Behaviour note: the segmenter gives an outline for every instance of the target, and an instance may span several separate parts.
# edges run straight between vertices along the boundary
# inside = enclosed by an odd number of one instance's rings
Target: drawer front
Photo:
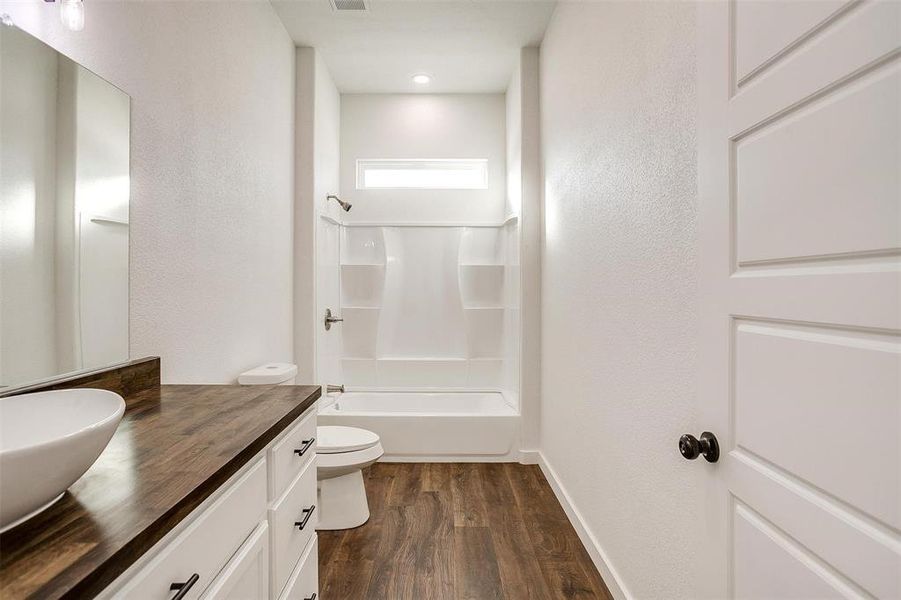
[[[279,600],[315,600],[319,599],[318,586],[318,537],[314,536],[304,552],[300,561],[291,576]]]
[[[269,450],[270,486],[270,501],[274,501],[280,497],[288,486],[309,463],[316,454],[316,417],[317,409],[315,405],[289,431],[286,435]]]
[[[183,532],[170,542],[140,571],[114,595],[118,598],[134,598],[140,600],[168,600],[176,593],[169,588],[171,584],[188,582],[198,576],[183,598],[197,598],[205,590],[266,514],[266,466],[264,458],[257,463],[232,484],[226,484],[227,490],[191,522]]]
[[[280,593],[310,540],[314,536],[318,517],[316,505],[317,496],[316,477],[316,460],[311,460],[269,512],[270,539],[272,540],[271,555],[272,572],[271,591],[274,596]]]
[[[268,522],[262,521],[201,597],[201,600],[238,600],[265,599],[269,597],[269,549]]]

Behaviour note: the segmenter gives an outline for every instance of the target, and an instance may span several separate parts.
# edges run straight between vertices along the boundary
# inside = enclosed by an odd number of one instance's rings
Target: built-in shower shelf
[[[504,264],[488,263],[463,263],[458,266],[468,268],[490,268],[501,269],[506,266]]]
[[[460,268],[459,279],[461,298],[464,308],[469,309],[502,308],[504,301],[504,266],[489,264],[461,264]]]
[[[366,306],[362,305],[342,305],[342,310],[369,310],[376,311],[381,310],[382,307],[379,305],[370,305]]]
[[[494,311],[501,311],[505,310],[505,307],[500,305],[472,305],[463,305],[464,310]]]

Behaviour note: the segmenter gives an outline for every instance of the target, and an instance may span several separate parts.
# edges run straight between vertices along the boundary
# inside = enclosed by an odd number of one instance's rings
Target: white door
[[[701,280],[702,326],[699,427],[717,436],[722,456],[714,465],[698,459],[707,483],[699,499],[707,542],[698,552],[704,596],[723,598],[812,598],[857,597],[901,598],[901,192],[901,1],[785,1],[703,2],[699,8]]]

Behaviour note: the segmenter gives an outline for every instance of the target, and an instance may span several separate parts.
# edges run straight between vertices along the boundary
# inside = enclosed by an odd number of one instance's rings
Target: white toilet
[[[336,530],[352,528],[364,524],[369,518],[370,514],[361,470],[379,460],[384,452],[378,435],[365,429],[340,426],[318,426],[316,438],[318,496],[317,504],[319,513],[317,530]],[[244,385],[293,385],[297,370],[295,365],[280,363],[270,363],[243,373],[238,377],[238,383]]]
[[[365,429],[341,426],[318,426],[317,431],[317,468],[319,515],[317,530],[336,530],[352,528],[364,524],[369,518],[370,514],[361,470],[377,461],[384,453],[378,435]]]

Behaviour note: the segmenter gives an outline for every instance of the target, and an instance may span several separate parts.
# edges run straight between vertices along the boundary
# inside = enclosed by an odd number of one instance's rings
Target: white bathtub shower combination
[[[378,433],[385,451],[384,461],[503,461],[516,460],[519,420],[518,410],[499,392],[422,392],[400,391],[353,391],[324,398],[319,414],[319,424],[360,427]]]
[[[320,313],[328,308],[345,320],[320,334],[318,369],[322,383],[344,384],[349,392],[323,398],[320,409],[321,424],[359,427],[379,434],[388,461],[514,461],[519,459],[520,415],[518,404],[519,359],[518,230],[515,220],[477,226],[445,225],[352,225],[323,221],[320,291],[324,293]]]

